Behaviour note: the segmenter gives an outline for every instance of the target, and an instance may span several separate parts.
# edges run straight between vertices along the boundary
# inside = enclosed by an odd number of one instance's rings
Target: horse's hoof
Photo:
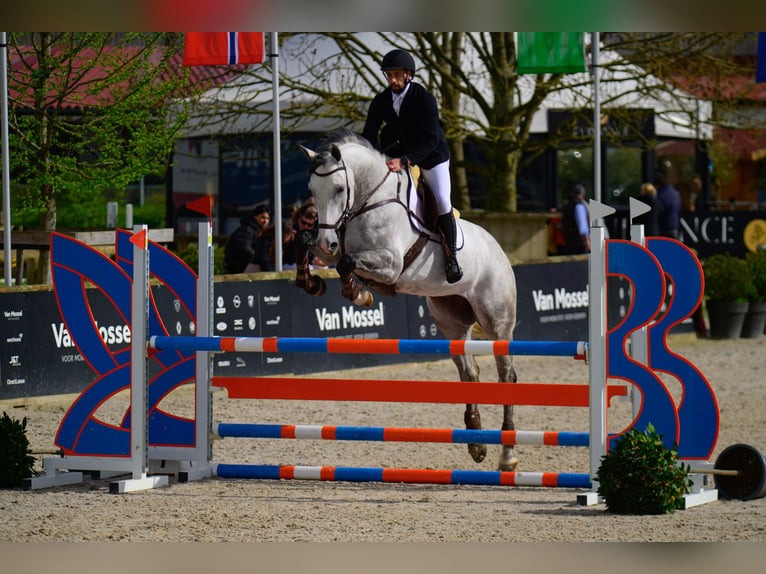
[[[515,472],[518,466],[519,461],[515,456],[507,460],[501,460],[498,465],[498,470],[506,472]]]
[[[360,291],[359,295],[354,299],[354,303],[360,306],[364,306],[369,307],[373,304],[373,297],[371,293],[366,291]]]
[[[478,444],[469,444],[468,447],[469,454],[476,463],[481,463],[485,458],[487,453],[487,449],[486,445]]]

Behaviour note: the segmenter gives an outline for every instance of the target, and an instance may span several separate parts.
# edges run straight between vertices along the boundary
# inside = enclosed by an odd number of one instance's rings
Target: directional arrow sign
[[[616,210],[613,208],[593,199],[589,199],[589,215],[592,227],[596,222],[604,217],[614,214]]]
[[[637,217],[651,211],[651,207],[645,203],[638,200],[630,196],[629,201],[630,218],[633,220]]]

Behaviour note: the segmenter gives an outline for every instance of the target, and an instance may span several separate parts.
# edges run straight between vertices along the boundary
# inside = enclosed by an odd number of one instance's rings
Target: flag
[[[129,241],[143,250],[147,250],[147,230],[143,228],[140,232],[132,234],[129,239]]]
[[[206,195],[201,197],[186,204],[186,207],[191,210],[206,215],[209,219],[211,218],[212,208],[211,209],[212,198]]]
[[[231,64],[255,64],[263,62],[264,45],[262,32],[186,32],[185,39],[183,66]]]
[[[517,36],[517,74],[573,73],[585,71],[584,32],[541,32],[537,33],[519,32]]]
[[[756,74],[756,82],[766,82],[766,32],[759,32],[758,35],[757,61]]]

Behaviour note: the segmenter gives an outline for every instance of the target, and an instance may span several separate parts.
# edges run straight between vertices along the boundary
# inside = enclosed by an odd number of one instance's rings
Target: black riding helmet
[[[408,52],[400,49],[394,49],[387,53],[382,60],[381,69],[384,73],[388,70],[402,69],[410,71],[414,77],[416,67],[414,59]]]

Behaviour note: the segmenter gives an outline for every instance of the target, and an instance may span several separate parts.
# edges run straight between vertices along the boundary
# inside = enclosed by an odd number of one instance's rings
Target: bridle
[[[393,172],[387,170],[385,175],[379,183],[362,196],[359,207],[352,211],[351,192],[347,167],[342,157],[339,166],[327,172],[321,173],[317,172],[318,166],[310,173],[319,177],[327,177],[338,172],[344,172],[346,193],[345,206],[343,211],[337,220],[333,223],[321,223],[317,224],[317,229],[331,229],[335,231],[340,240],[341,246],[341,253],[345,253],[345,232],[347,224],[352,220],[362,214],[390,203],[398,203],[408,210],[407,205],[400,200],[401,188],[401,176],[399,172],[396,173],[397,181],[397,187],[396,196],[370,204],[367,203],[373,195],[380,189]]]

